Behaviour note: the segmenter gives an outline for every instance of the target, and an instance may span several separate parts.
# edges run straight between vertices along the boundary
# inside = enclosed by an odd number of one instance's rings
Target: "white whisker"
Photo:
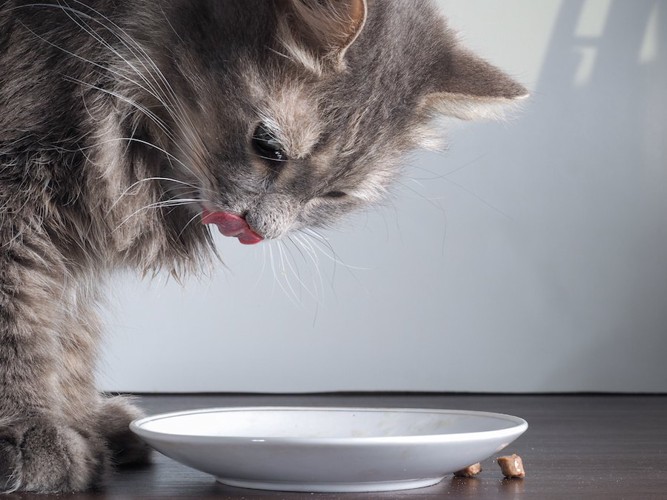
[[[321,301],[317,293],[317,287],[315,290],[311,290],[311,288],[305,284],[302,278],[297,264],[289,248],[285,242],[281,241],[280,243],[285,247],[285,251],[287,256],[286,261],[288,267],[292,272],[297,281],[303,290],[309,295],[317,302]],[[302,251],[294,243],[291,239],[287,238],[287,241],[291,243],[300,253]]]
[[[273,271],[274,279],[273,283],[278,285],[287,298],[288,298],[293,305],[298,306],[298,302],[295,301],[294,296],[287,290],[283,284],[282,279],[278,275],[276,271],[276,265],[273,251],[271,245],[269,245],[269,249],[271,260],[271,266]]]
[[[24,25],[26,29],[39,39],[71,56],[86,62],[91,65],[131,83],[155,98],[173,119],[178,126],[182,136],[192,152],[199,150],[206,150],[180,100],[164,75],[150,57],[144,48],[125,31],[107,17],[90,6],[76,0],[74,1],[106,22],[103,22],[87,13],[73,8],[68,5],[39,3],[26,4],[20,7],[33,7],[56,8],[64,12],[73,22],[117,57],[143,81],[143,85],[124,74],[85,58],[51,42]],[[177,143],[172,132],[157,115],[129,98],[116,92],[101,88],[90,83],[72,79],[78,83],[108,94],[126,103],[146,116],[152,121],[176,144],[187,157],[188,155]],[[129,52],[138,62],[144,71],[140,71],[139,68],[97,34],[89,25],[84,22],[84,18],[93,22],[105,29],[115,37]],[[78,20],[74,19],[71,14],[75,15]],[[189,171],[197,178],[196,173]]]
[[[281,267],[282,275],[289,290],[288,296],[293,304],[299,305],[299,301],[300,297],[295,291],[292,285],[286,270],[285,263],[285,258],[282,246],[280,241],[278,241],[278,249]],[[286,290],[283,288],[284,292]]]
[[[174,200],[167,200],[161,201],[144,206],[136,210],[131,214],[124,218],[116,227],[113,231],[117,231],[118,230],[134,217],[143,212],[154,209],[168,208],[189,205],[195,203],[199,204],[202,201],[198,199],[178,199]]]
[[[305,228],[307,229],[301,230],[302,234],[310,237],[313,242],[319,243],[314,246],[326,257],[337,265],[340,265],[349,270],[368,271],[372,269],[367,267],[354,266],[346,263],[341,260],[327,239],[316,231],[310,228]],[[327,251],[323,251],[325,247]]]
[[[178,234],[176,237],[180,239],[190,224],[199,218],[201,214],[200,213],[196,213],[184,226]]]
[[[304,261],[308,263],[312,262],[314,265],[314,274],[313,281],[314,291],[309,294],[315,298],[316,302],[320,302],[319,297],[323,296],[324,289],[322,275],[316,259],[311,254],[307,246],[303,244],[296,234],[287,237],[287,240],[295,247],[302,257]]]
[[[57,49],[69,55],[106,72],[109,72],[120,78],[129,82],[143,90],[155,98],[168,110],[170,109],[159,96],[158,94],[148,89],[138,82],[119,72],[111,68],[100,64],[85,58],[62,47],[46,39],[19,21],[23,27],[40,40]],[[21,7],[42,7],[59,8],[67,13],[68,10],[76,12],[80,14],[85,15],[79,11],[59,5],[45,4],[28,4]],[[120,58],[127,63],[126,59],[124,58],[109,46],[102,39],[102,43],[109,48]],[[130,66],[150,87],[150,83],[145,79],[141,73],[138,73],[134,67]],[[85,31],[95,38],[99,40],[95,34],[82,27]],[[81,27],[81,25],[74,20],[68,15],[72,19],[74,23]]]

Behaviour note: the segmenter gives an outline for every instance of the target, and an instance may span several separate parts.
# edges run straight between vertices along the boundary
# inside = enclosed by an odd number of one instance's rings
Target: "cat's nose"
[[[261,235],[265,239],[277,239],[282,237],[295,228],[297,218],[302,208],[302,202],[291,195],[276,193],[269,193],[259,198],[255,205],[251,206],[245,218],[248,224],[256,233]]]
[[[230,237],[237,237],[240,243],[250,245],[258,243],[264,239],[250,227],[244,217],[237,215],[221,211],[215,212],[204,210],[202,213],[202,224],[215,224],[223,235]]]

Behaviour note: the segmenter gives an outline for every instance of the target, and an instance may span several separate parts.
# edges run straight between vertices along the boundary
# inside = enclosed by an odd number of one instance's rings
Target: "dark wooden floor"
[[[103,493],[58,496],[63,499],[138,498],[228,498],[315,499],[319,500],[360,498],[377,499],[432,499],[437,497],[476,499],[667,499],[667,396],[602,396],[598,395],[546,396],[406,395],[246,396],[222,395],[218,396],[142,396],[139,401],[149,414],[204,407],[297,405],[302,406],[352,406],[468,409],[506,413],[524,417],[531,425],[527,432],[502,453],[516,452],[523,457],[528,476],[523,480],[504,480],[497,466],[491,459],[483,463],[484,471],[475,479],[447,478],[438,485],[422,489],[380,494],[304,494],[237,489],[218,484],[209,476],[190,469],[157,454],[152,467],[117,472]],[[13,498],[50,498],[46,496],[13,495]]]

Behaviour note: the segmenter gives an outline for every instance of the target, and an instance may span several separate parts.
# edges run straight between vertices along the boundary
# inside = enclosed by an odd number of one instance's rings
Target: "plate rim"
[[[473,410],[385,407],[352,407],[330,406],[317,407],[305,406],[236,406],[226,407],[203,408],[162,413],[135,419],[130,424],[131,431],[142,438],[173,442],[189,442],[238,444],[242,443],[310,446],[333,445],[346,445],[444,443],[465,442],[506,437],[517,438],[529,428],[528,423],[523,418],[508,414]],[[237,411],[297,411],[366,412],[379,413],[386,412],[466,415],[497,418],[515,424],[507,428],[490,430],[441,434],[405,435],[399,436],[337,437],[261,436],[222,436],[167,433],[150,430],[143,427],[147,423],[158,420],[196,414],[221,412],[228,413]]]

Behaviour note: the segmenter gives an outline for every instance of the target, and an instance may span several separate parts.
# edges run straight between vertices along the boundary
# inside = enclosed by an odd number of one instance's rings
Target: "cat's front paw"
[[[131,421],[144,416],[142,411],[131,403],[131,398],[118,396],[105,399],[102,405],[98,422],[100,433],[106,440],[111,451],[114,464],[122,467],[147,465],[151,462],[151,451],[148,445],[132,432],[129,427]]]
[[[0,492],[26,491],[44,493],[57,493],[87,490],[100,484],[108,468],[108,452],[101,439],[92,435],[86,436],[69,427],[45,418],[37,418],[23,421],[14,425],[3,425],[0,429]]]

